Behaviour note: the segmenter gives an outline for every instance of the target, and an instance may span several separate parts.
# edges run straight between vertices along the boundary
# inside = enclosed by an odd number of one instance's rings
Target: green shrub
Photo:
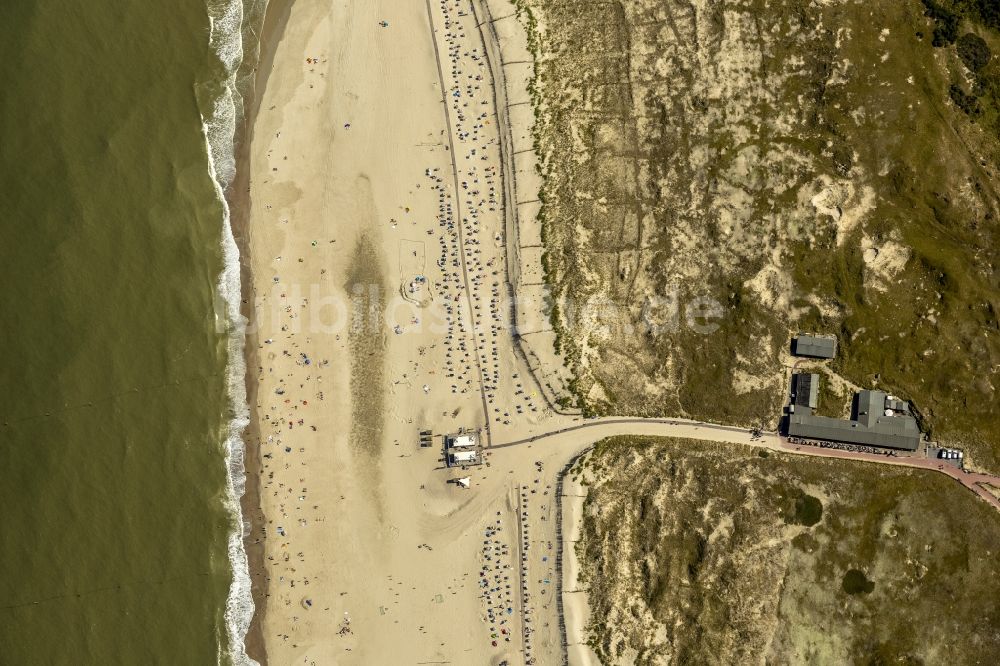
[[[987,26],[995,29],[1000,30],[1000,3],[996,0],[978,0],[977,7],[980,17],[981,22]]]
[[[982,113],[976,95],[966,94],[957,84],[952,84],[949,90],[949,94],[953,102],[964,112],[968,115],[974,117]]]
[[[861,570],[855,569],[850,569],[845,575],[842,580],[842,587],[843,591],[850,595],[865,594],[869,594],[874,591],[875,586],[874,582],[870,581]]]
[[[946,46],[954,43],[958,36],[958,29],[960,21],[960,16],[948,8],[932,0],[922,0],[926,10],[925,14],[935,21],[932,44],[936,47]]]
[[[957,40],[957,51],[959,56],[967,68],[974,73],[982,69],[990,61],[991,53],[987,43],[980,37],[972,33],[967,33]]]

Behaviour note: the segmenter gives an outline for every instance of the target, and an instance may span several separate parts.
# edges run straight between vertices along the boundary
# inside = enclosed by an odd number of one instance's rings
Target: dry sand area
[[[567,632],[567,641],[568,663],[581,666],[592,666],[600,663],[596,654],[588,643],[588,629],[591,619],[587,587],[580,582],[581,566],[575,545],[581,538],[583,513],[587,489],[578,479],[566,479],[562,497],[563,509],[563,572],[564,619]]]
[[[510,291],[507,244],[510,227],[502,203],[505,181],[491,70],[471,3],[296,0],[291,8],[256,119],[251,154],[250,248],[256,316],[250,340],[258,349],[256,421],[261,437],[261,498],[266,537],[263,571],[252,572],[266,578],[265,608],[259,610],[269,664],[360,664],[526,662],[553,663],[561,646],[555,618],[553,539],[545,539],[543,516],[554,527],[553,468],[524,446],[486,454],[489,464],[467,472],[444,469],[440,435],[463,428],[481,429],[485,444],[511,441],[558,427],[567,420],[549,413],[542,390],[512,346],[508,322]],[[418,432],[427,428],[436,434],[433,448],[418,447]],[[525,141],[531,132],[515,125],[505,140]],[[472,489],[462,490],[448,480],[471,475]]]

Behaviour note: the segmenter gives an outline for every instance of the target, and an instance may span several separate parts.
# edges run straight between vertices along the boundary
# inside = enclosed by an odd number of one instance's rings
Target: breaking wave
[[[209,160],[209,170],[223,213],[221,243],[224,265],[216,287],[217,304],[216,321],[227,334],[227,358],[226,383],[230,414],[223,433],[227,471],[226,505],[233,518],[233,527],[228,537],[228,555],[233,575],[225,609],[226,645],[220,647],[219,661],[241,666],[256,666],[256,662],[246,654],[245,640],[254,612],[247,554],[244,547],[244,537],[249,531],[249,524],[243,518],[240,502],[246,486],[243,433],[250,420],[245,381],[246,372],[244,349],[247,322],[240,310],[242,292],[240,254],[233,232],[229,204],[224,194],[236,174],[236,134],[238,125],[244,119],[244,99],[240,77],[245,58],[257,58],[257,44],[249,54],[244,50],[244,34],[255,34],[249,21],[260,21],[267,0],[208,0],[209,45],[216,58],[221,75],[199,90],[203,129]]]

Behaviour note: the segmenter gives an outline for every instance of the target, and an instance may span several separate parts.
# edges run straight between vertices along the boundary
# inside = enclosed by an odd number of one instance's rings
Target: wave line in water
[[[210,1],[208,8],[210,25],[209,44],[224,69],[225,77],[215,98],[208,118],[201,114],[210,172],[223,213],[221,241],[224,265],[217,286],[217,296],[221,301],[227,338],[227,396],[231,412],[225,431],[225,451],[227,470],[226,506],[233,518],[233,528],[228,537],[228,554],[233,576],[227,599],[225,616],[228,644],[223,655],[221,645],[219,661],[227,661],[237,666],[258,666],[246,653],[245,640],[254,612],[247,554],[243,542],[249,528],[243,517],[240,502],[246,486],[243,433],[250,421],[245,382],[246,370],[244,356],[246,321],[240,312],[242,290],[240,270],[240,253],[233,234],[230,211],[224,192],[236,173],[235,138],[237,122],[243,118],[243,101],[236,78],[244,57],[242,34],[244,23],[243,0]]]

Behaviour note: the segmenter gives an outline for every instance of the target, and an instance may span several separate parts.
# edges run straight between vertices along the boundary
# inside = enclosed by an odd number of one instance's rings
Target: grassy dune
[[[747,0],[700,4],[675,0],[518,0],[521,19],[531,32],[537,63],[532,89],[537,119],[535,130],[545,183],[542,193],[546,275],[553,289],[553,319],[564,360],[575,374],[570,401],[591,413],[680,414],[746,424],[775,421],[783,398],[789,336],[802,329],[837,333],[842,354],[829,368],[853,385],[882,388],[912,401],[933,436],[966,447],[972,464],[1000,472],[1000,313],[1000,200],[997,174],[1000,158],[1000,23],[987,2]],[[699,300],[719,304],[718,317],[699,319]]]
[[[590,641],[605,664],[715,663],[959,664],[996,663],[1000,655],[1000,527],[991,508],[968,491],[937,474],[851,462],[770,454],[688,440],[616,438],[602,442],[569,473],[587,483],[582,541],[577,542],[592,610]]]

